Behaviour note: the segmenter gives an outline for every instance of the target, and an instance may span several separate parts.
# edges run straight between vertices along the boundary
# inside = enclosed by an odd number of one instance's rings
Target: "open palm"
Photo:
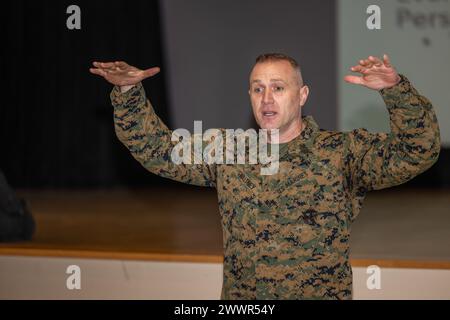
[[[121,86],[130,86],[135,85],[141,81],[156,74],[160,71],[159,67],[155,67],[144,70],[141,70],[135,67],[129,65],[125,62],[121,61],[117,61],[115,62],[93,62],[94,68],[90,68],[90,72],[97,75],[101,76],[109,82],[114,85]]]
[[[363,76],[358,76],[348,75],[343,79],[349,83],[362,85],[371,89],[378,90],[391,87],[395,85],[400,81],[400,77],[395,69],[391,64],[388,56],[385,54],[383,57],[383,61],[375,57],[371,56],[364,60],[360,60],[358,65],[351,67],[351,71],[360,73]]]

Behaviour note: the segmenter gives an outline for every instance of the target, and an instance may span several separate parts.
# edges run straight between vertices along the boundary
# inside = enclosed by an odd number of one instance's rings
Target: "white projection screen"
[[[431,100],[435,108],[440,125],[442,144],[446,147],[450,146],[450,126],[447,125],[450,119],[450,0],[339,0],[337,9],[338,39],[338,100],[339,104],[338,113],[338,129],[343,130],[349,130],[359,127],[364,127],[371,131],[389,131],[389,121],[388,114],[380,95],[376,92],[357,86],[347,84],[342,78],[347,74],[351,74],[349,68],[353,65],[357,64],[359,59],[372,55],[382,56],[385,52],[391,57],[391,61],[398,71],[408,77],[419,92]],[[366,9],[371,5],[377,5],[381,10],[381,29],[369,30],[365,22],[371,15]]]

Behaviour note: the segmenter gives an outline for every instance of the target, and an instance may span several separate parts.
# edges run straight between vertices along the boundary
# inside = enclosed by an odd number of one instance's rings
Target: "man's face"
[[[250,87],[249,91],[253,112],[258,125],[263,129],[279,129],[281,134],[286,131],[296,123],[300,123],[301,107],[305,104],[308,94],[308,87],[302,85],[300,77],[297,72],[288,61],[281,60],[279,61],[270,61],[256,64],[253,69],[250,76]]]

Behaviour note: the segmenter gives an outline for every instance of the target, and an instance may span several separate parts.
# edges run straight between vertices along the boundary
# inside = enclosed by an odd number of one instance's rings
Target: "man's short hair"
[[[299,77],[300,85],[303,85],[303,82],[301,70],[299,63],[293,58],[285,54],[279,53],[265,53],[260,55],[256,58],[255,65],[259,63],[278,61],[288,61],[294,69],[298,73]]]

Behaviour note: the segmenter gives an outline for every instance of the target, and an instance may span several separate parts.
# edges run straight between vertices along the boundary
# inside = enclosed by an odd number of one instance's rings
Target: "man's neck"
[[[300,116],[299,120],[294,123],[293,124],[293,125],[285,130],[280,130],[279,137],[279,143],[286,143],[294,139],[299,136],[304,129],[304,124]]]

